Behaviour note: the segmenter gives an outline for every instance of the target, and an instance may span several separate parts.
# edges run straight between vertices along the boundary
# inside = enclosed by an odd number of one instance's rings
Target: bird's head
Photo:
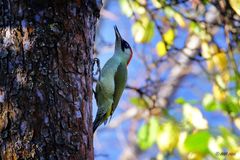
[[[117,54],[121,54],[125,59],[126,57],[127,62],[127,66],[130,63],[133,53],[131,48],[129,44],[122,38],[118,30],[117,26],[114,26],[115,33],[116,37],[115,46],[115,53]]]

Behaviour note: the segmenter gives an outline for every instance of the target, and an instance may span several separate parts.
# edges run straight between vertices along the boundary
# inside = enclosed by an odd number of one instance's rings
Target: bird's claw
[[[94,58],[93,61],[92,69],[93,71],[93,75],[98,75],[98,82],[100,80],[101,74],[100,61],[98,58]],[[97,69],[95,73],[94,72],[94,67],[96,63],[97,65]]]

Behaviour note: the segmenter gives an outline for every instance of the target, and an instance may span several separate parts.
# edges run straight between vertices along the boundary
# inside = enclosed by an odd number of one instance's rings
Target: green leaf
[[[185,99],[182,97],[178,97],[180,98],[175,99],[175,103],[178,104],[182,105],[186,103]]]
[[[137,142],[140,149],[143,150],[147,150],[149,148],[155,143],[158,131],[158,128],[159,126],[157,118],[153,117],[151,117],[147,124],[142,125],[138,132],[137,138]]]
[[[200,34],[201,29],[198,23],[194,22],[190,22],[190,26],[189,27],[190,31],[198,35]]]
[[[154,23],[150,20],[149,19],[147,16],[142,16],[140,20],[139,18],[139,21],[135,22],[135,24],[133,24],[132,29],[132,33],[134,37],[135,42],[140,43],[147,43],[151,41],[153,37],[154,33]]]
[[[232,96],[228,96],[224,102],[223,101],[221,106],[220,104],[221,110],[222,110],[226,112],[232,116],[233,116],[233,117],[238,115],[240,113],[240,109],[238,103],[238,98]]]
[[[208,151],[208,146],[209,140],[211,136],[211,134],[207,131],[199,131],[197,132],[187,136],[186,141],[185,139],[184,145],[187,151],[190,152],[198,153],[202,154],[206,154]]]
[[[142,98],[138,97],[134,97],[130,99],[130,103],[136,106],[136,107],[143,108],[147,108],[148,106],[147,102]]]
[[[230,130],[224,127],[220,127],[220,130],[223,137],[224,142],[224,146],[232,150],[235,150],[238,146],[237,139],[239,138],[235,137],[237,136],[233,134],[229,131]]]
[[[166,15],[166,16],[170,18],[174,16],[175,12],[171,7],[166,7],[165,6],[164,11]]]
[[[202,102],[202,104],[207,111],[214,111],[218,108],[217,105],[217,104],[212,94],[206,94],[203,99]]]
[[[159,41],[156,46],[156,50],[159,57],[160,56],[161,57],[166,55],[167,51],[165,43],[163,41]]]
[[[209,0],[201,0],[201,2],[205,5],[209,3]]]
[[[122,12],[127,16],[130,17],[132,16],[133,12],[127,0],[121,0],[119,1]]]
[[[172,121],[169,121],[163,124],[159,127],[159,131],[157,139],[157,144],[161,152],[172,152],[173,150],[176,146],[178,142],[180,131],[178,125],[176,123]]]

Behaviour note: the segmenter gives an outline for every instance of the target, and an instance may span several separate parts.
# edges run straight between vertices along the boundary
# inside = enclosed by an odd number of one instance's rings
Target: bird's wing
[[[95,131],[99,125],[100,126],[104,121],[104,123],[105,125],[109,116],[110,112],[106,110],[108,108],[104,107],[101,107],[104,106],[112,106],[110,105],[114,102],[110,99],[106,99],[102,105],[102,106],[99,106],[98,108],[96,117],[93,124],[93,131]]]
[[[95,97],[98,108],[96,117],[94,121],[94,129],[95,129],[104,122],[105,125],[107,121],[107,120],[110,115],[111,111],[111,107],[113,103],[113,93],[108,93],[110,92],[106,90],[106,85],[104,88],[104,83],[103,83],[100,81],[98,81],[96,87],[96,92]]]
[[[125,65],[122,63],[120,63],[114,76],[114,82],[115,88],[113,96],[113,102],[110,114],[112,117],[112,115],[116,108],[119,102],[121,96],[125,87],[127,79],[127,69],[126,65]]]

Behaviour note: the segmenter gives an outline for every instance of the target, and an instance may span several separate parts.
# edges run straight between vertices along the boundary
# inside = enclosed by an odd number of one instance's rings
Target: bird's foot
[[[100,60],[98,58],[94,58],[93,60],[92,69],[93,76],[96,75],[98,75],[98,77],[97,81],[99,81],[101,76],[101,71],[100,64]],[[94,72],[94,68],[95,64],[97,64],[97,68],[96,72]],[[96,80],[95,77],[94,80]]]

